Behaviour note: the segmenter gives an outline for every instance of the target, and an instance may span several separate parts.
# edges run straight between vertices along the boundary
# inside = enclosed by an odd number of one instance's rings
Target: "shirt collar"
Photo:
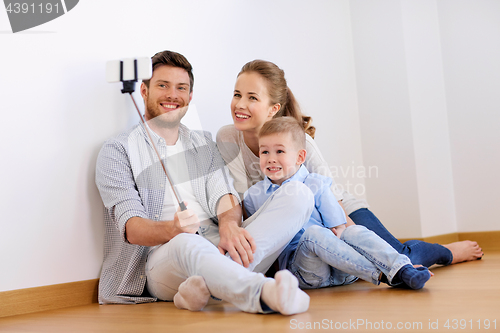
[[[179,126],[179,135],[178,140],[182,140],[180,141],[183,142],[184,149],[195,149],[196,151],[196,148],[193,144],[191,138],[191,130],[181,123]],[[157,133],[150,129],[151,137],[157,144],[164,142],[164,139],[160,137]],[[149,141],[149,139],[144,125],[141,120],[139,123],[146,141]]]
[[[283,182],[282,185],[290,181],[297,181],[303,183],[308,175],[309,173],[305,166],[301,165],[297,172],[291,177]],[[279,185],[272,183],[272,181],[266,176],[264,180],[264,186],[266,193],[273,192],[279,188]]]

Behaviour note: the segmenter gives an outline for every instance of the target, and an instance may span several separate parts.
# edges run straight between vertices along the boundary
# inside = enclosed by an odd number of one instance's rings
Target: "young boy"
[[[302,182],[313,192],[315,200],[315,208],[309,220],[281,254],[279,258],[279,269],[289,269],[297,278],[302,289],[312,289],[353,283],[358,277],[377,285],[382,281],[392,286],[404,286],[413,289],[421,289],[433,274],[425,267],[413,267],[408,257],[399,253],[376,234],[362,226],[355,225],[345,228],[345,214],[330,190],[331,179],[317,174],[310,174],[302,164],[306,158],[305,135],[302,127],[293,117],[280,117],[265,123],[259,133],[260,168],[267,177],[250,188],[244,195],[244,207],[249,217],[255,213],[273,193],[284,183],[294,181]]]

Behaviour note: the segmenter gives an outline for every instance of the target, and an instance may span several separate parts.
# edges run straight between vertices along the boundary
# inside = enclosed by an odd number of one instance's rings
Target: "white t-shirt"
[[[192,210],[198,217],[202,225],[210,224],[209,216],[198,202],[193,191],[188,171],[188,168],[181,139],[179,138],[174,146],[167,146],[167,156],[162,156],[164,163],[181,200],[188,203],[188,209]],[[163,204],[162,216],[162,220],[174,220],[174,215],[178,208],[178,204],[171,186],[167,186]],[[167,179],[167,185],[169,184]]]

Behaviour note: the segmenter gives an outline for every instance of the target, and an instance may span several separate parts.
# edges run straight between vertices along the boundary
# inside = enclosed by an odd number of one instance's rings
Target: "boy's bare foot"
[[[178,291],[174,297],[174,303],[177,308],[182,309],[187,309],[193,311],[199,311],[203,309],[207,304],[210,298],[210,293],[207,287],[204,279],[200,276],[190,276],[187,280],[180,284]]]
[[[452,253],[453,257],[452,264],[468,261],[476,260],[482,258],[483,254],[482,250],[479,246],[477,242],[473,241],[465,240],[467,241],[461,241],[448,244],[444,245],[443,246],[449,249]]]
[[[288,270],[283,270],[276,273],[274,280],[265,283],[262,290],[261,297],[262,301],[273,310],[285,315],[291,315],[307,311],[310,299],[306,293],[299,289],[297,279]]]

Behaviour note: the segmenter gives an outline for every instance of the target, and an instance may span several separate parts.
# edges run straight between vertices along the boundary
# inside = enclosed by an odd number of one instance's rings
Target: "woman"
[[[231,104],[231,111],[234,124],[222,127],[217,134],[217,142],[219,149],[231,172],[235,181],[235,188],[241,195],[252,185],[265,178],[259,168],[258,145],[258,133],[263,124],[274,117],[291,116],[302,122],[307,135],[307,140],[306,144],[307,156],[304,164],[310,172],[316,173],[333,178],[327,164],[313,140],[315,129],[311,124],[312,119],[302,115],[297,102],[287,85],[283,70],[271,62],[260,60],[255,60],[244,65],[242,69],[238,75]],[[373,231],[387,242],[400,253],[409,257],[413,264],[419,264],[428,267],[434,264],[447,265],[481,258],[483,253],[477,242],[467,241],[456,242],[445,245],[433,244],[417,240],[411,240],[402,244],[389,232],[369,209],[367,204],[348,193],[338,191],[334,182],[331,189],[348,216],[348,225],[353,223],[364,226]]]

